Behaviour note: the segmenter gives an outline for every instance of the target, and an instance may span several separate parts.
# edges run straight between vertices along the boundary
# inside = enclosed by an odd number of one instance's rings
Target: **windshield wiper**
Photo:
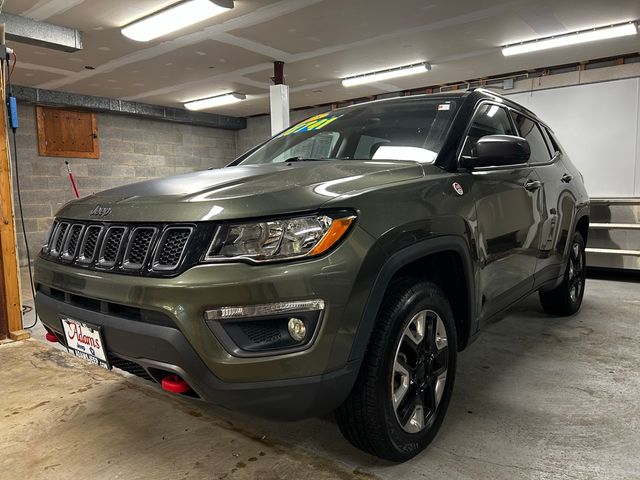
[[[325,158],[310,158],[299,156],[295,156],[285,160],[284,164],[285,163],[303,161],[322,161],[329,160],[331,159]]]

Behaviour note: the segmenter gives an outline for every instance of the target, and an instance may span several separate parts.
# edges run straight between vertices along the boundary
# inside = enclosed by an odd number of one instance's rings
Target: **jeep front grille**
[[[124,268],[134,270],[138,270],[144,266],[151,252],[151,245],[157,233],[157,229],[153,227],[140,227],[134,229],[130,235],[123,263]]]
[[[156,253],[153,264],[153,268],[157,270],[171,270],[175,269],[183,255],[188,240],[193,230],[187,227],[171,227],[163,233],[158,250]]]
[[[99,238],[103,230],[102,226],[93,225],[88,227],[82,241],[79,255],[78,262],[84,264],[89,264],[94,261],[97,249]]]
[[[66,253],[72,256],[76,255],[75,254],[76,250],[81,233],[84,227],[81,225],[73,225],[67,246]]]
[[[56,256],[60,255],[61,251],[69,225],[69,223],[65,222],[60,222],[53,233],[51,245],[51,254]]]
[[[178,273],[184,265],[186,257],[190,257],[188,248],[195,235],[196,227],[191,225],[162,224],[158,225],[118,224],[83,222],[77,222],[66,220],[56,220],[41,255],[50,260],[58,261],[97,270],[107,270],[112,272],[145,275],[169,275]]]
[[[104,239],[102,243],[98,260],[98,265],[102,267],[112,267],[117,263],[124,239],[127,232],[127,227],[113,226],[107,229]]]

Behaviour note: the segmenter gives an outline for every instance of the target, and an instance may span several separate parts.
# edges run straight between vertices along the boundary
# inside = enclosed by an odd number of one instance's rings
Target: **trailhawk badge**
[[[452,185],[457,194],[461,196],[464,194],[464,191],[462,187],[458,182],[454,182]]]
[[[98,205],[88,214],[91,216],[96,217],[100,217],[100,218],[108,216],[112,212],[112,208]]]

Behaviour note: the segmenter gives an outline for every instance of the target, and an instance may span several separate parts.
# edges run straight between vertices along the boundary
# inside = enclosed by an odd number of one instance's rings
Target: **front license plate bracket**
[[[106,347],[103,337],[101,327],[67,317],[62,315],[60,318],[64,332],[65,340],[68,351],[77,357],[103,368],[107,369],[111,369],[106,352]]]

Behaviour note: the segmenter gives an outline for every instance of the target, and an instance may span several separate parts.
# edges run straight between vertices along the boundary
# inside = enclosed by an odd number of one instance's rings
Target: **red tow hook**
[[[162,379],[161,384],[162,389],[169,392],[177,394],[182,394],[187,392],[191,390],[191,388],[187,382],[179,376],[174,374],[175,375],[170,375]]]
[[[52,332],[48,331],[47,331],[45,335],[46,340],[53,343],[58,343],[59,341],[58,337]]]

